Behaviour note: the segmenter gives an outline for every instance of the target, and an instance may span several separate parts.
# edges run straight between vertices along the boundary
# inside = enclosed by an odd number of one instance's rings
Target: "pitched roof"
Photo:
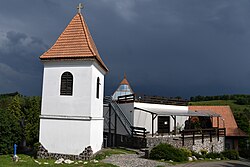
[[[226,136],[249,136],[239,128],[238,127],[234,117],[231,109],[230,106],[187,106],[190,108],[188,109],[193,111],[200,110],[208,110],[216,113],[220,115],[221,115],[221,117],[219,121],[219,128],[224,128],[224,124],[226,129]],[[217,122],[216,117],[213,117],[213,127],[217,127]],[[224,123],[223,122],[224,120]]]
[[[86,23],[82,14],[81,13],[77,13],[59,37],[53,46],[47,51],[42,55],[40,57],[41,60],[60,59],[95,59],[102,68],[106,71],[108,71],[108,69],[102,60],[100,56],[93,40],[89,31]]]
[[[126,78],[126,74],[124,74],[124,78],[121,82],[120,85],[129,85],[129,83]]]
[[[119,96],[130,95],[134,93],[131,87],[130,86],[130,85],[127,79],[126,78],[126,74],[124,74],[124,78],[123,79],[120,83],[119,87],[117,89],[113,94],[113,96],[112,94],[113,99],[118,99]]]

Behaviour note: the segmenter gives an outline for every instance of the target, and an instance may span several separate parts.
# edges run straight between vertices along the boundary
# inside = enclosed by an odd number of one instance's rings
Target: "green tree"
[[[0,109],[0,148],[0,153],[5,154],[12,153],[13,151],[13,146],[15,143],[18,144],[21,142],[21,131],[20,122],[16,120],[12,113],[11,114],[8,110],[4,110]]]
[[[33,147],[36,142],[38,142],[39,138],[39,118],[41,105],[40,104],[41,102],[40,97],[28,97],[30,98],[26,98],[25,103],[24,111],[25,115],[25,130],[27,145]]]

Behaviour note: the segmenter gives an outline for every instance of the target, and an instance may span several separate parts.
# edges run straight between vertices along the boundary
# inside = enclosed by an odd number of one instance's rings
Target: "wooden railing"
[[[150,103],[157,104],[162,104],[175,105],[179,105],[184,106],[188,104],[188,100],[183,99],[171,98],[164,97],[160,96],[149,96],[145,95],[129,94],[131,95],[118,96],[118,103],[136,102]]]
[[[132,132],[132,137],[139,137],[146,138],[146,135],[150,132],[146,132],[146,129],[141,127],[137,127],[131,126]]]
[[[134,102],[135,100],[135,94],[129,94],[131,95],[118,96],[118,103],[123,103]]]
[[[201,137],[202,141],[203,144],[204,142],[204,138],[209,136],[210,140],[210,142],[212,142],[212,138],[216,136],[218,141],[219,141],[219,137],[221,136],[225,136],[226,134],[226,129],[224,128],[212,128],[208,129],[196,129],[184,130],[180,132],[182,137],[182,145],[184,146],[185,137],[192,137],[193,142],[193,146],[195,143],[195,139],[197,139],[197,137]]]

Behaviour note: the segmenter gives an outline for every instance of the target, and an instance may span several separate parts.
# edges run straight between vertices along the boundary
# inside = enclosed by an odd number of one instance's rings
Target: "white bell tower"
[[[101,149],[103,140],[103,103],[104,81],[104,76],[108,71],[99,54],[88,29],[87,25],[81,12],[82,5],[78,5],[78,12],[71,21],[52,47],[40,57],[40,58],[44,65],[43,83],[42,100],[42,104],[40,120],[40,133],[39,140],[43,147],[50,153],[73,155],[79,155],[86,147],[91,146],[94,153]]]

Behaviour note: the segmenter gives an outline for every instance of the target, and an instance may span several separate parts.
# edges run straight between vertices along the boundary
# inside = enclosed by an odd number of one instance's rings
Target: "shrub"
[[[201,149],[200,152],[202,155],[206,155],[208,151],[204,149]]]
[[[227,151],[223,151],[222,154],[225,158],[227,158],[231,160],[238,160],[239,159],[239,155],[238,151],[234,150],[225,150]]]
[[[198,153],[194,151],[191,151],[193,157],[194,156],[197,158],[205,158],[205,156]]]
[[[250,148],[249,150],[243,149],[239,151],[239,155],[244,158],[250,159]]]
[[[192,154],[191,150],[189,150],[185,148],[180,148],[179,150],[183,152],[187,157],[191,157],[192,155]]]
[[[183,149],[179,149],[172,146],[168,144],[159,144],[159,145],[153,148],[150,153],[150,158],[152,159],[159,160],[163,159],[168,160],[172,160],[178,162],[188,161],[187,160],[187,159],[189,152],[187,150]]]
[[[219,158],[224,159],[224,158],[223,154],[214,152],[209,152],[211,153],[207,153],[205,157],[208,158],[214,159]]]

